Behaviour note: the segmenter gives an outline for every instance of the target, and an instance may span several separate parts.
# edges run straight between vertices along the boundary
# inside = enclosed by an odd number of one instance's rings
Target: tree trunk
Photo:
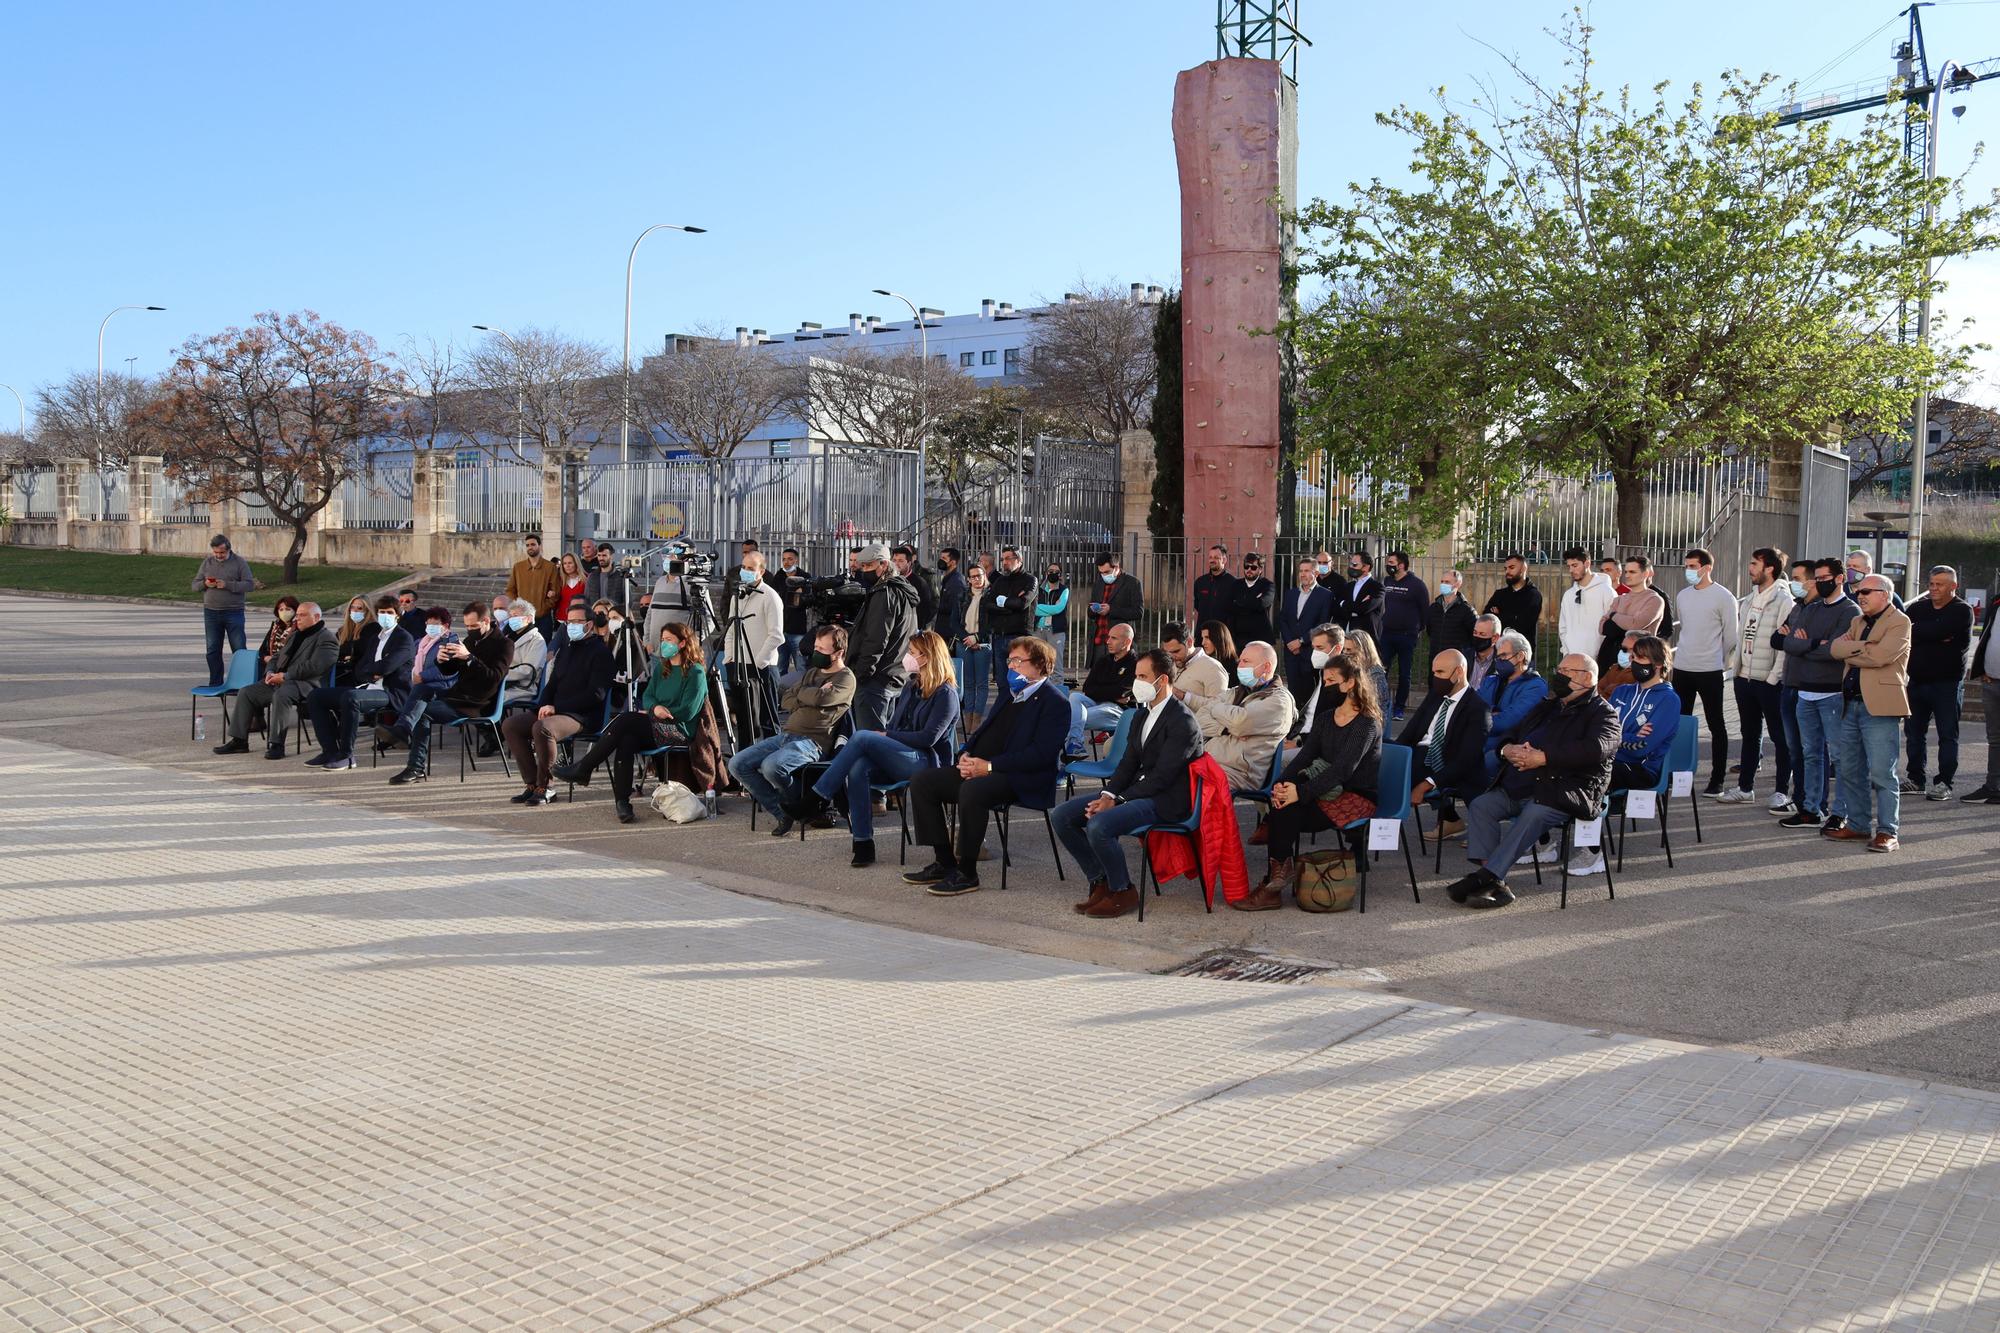
[[[1616,520],[1619,546],[1625,549],[1617,554],[1645,549],[1644,522],[1646,473],[1613,466],[1613,475],[1616,494]]]
[[[307,521],[302,520],[294,522],[292,540],[283,561],[282,583],[288,585],[297,583],[300,560],[308,540],[308,530]]]

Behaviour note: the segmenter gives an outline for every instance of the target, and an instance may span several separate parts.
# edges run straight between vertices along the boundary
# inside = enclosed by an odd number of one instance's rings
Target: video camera
[[[868,595],[868,589],[848,574],[837,574],[813,580],[809,587],[804,604],[813,622],[818,625],[831,624],[851,628],[858,618]]]
[[[691,542],[681,539],[676,539],[666,544],[667,572],[672,575],[690,577],[706,582],[712,578],[715,564],[714,557]]]

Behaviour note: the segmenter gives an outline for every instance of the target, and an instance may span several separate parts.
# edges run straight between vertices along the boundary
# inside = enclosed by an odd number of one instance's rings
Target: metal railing
[[[183,486],[162,471],[155,480],[155,521],[165,524],[206,525],[210,523],[210,508],[205,502],[191,498]]]
[[[541,528],[542,477],[540,468],[520,463],[461,457],[438,461],[435,485],[453,494],[452,529],[461,532],[526,532]]]
[[[410,530],[413,525],[412,495],[413,473],[409,462],[380,462],[373,460],[362,474],[346,479],[341,488],[341,519],[343,528],[366,530]]]
[[[56,471],[52,468],[39,468],[18,470],[12,477],[16,511],[23,517],[49,519],[56,517],[58,504]]]
[[[123,467],[101,471],[88,470],[78,478],[77,512],[80,519],[92,521],[125,521],[129,513],[128,477]]]
[[[699,458],[579,466],[574,483],[579,532],[615,541],[650,542],[678,536],[703,543],[802,532],[905,533],[915,526],[918,455],[902,451],[836,446],[798,456],[717,459]]]

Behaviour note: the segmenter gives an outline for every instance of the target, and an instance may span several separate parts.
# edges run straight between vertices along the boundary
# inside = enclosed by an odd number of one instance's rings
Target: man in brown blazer
[[[1897,851],[1900,798],[1897,766],[1902,719],[1909,715],[1906,668],[1910,652],[1911,626],[1909,618],[1892,604],[1892,586],[1886,577],[1874,573],[1862,579],[1851,592],[1862,614],[1854,619],[1847,634],[1828,644],[1833,659],[1844,666],[1838,754],[1838,789],[1822,836],[1837,840],[1864,842],[1869,852]]]

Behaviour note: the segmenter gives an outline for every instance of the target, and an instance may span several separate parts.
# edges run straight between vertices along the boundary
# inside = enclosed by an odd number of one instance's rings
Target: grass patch
[[[86,552],[0,545],[0,589],[137,597],[192,604],[199,604],[202,595],[191,588],[201,561],[188,557]],[[301,564],[297,583],[281,586],[282,565],[252,562],[251,570],[261,586],[246,596],[250,605],[269,606],[285,592],[335,609],[349,597],[397,580],[408,571]]]

